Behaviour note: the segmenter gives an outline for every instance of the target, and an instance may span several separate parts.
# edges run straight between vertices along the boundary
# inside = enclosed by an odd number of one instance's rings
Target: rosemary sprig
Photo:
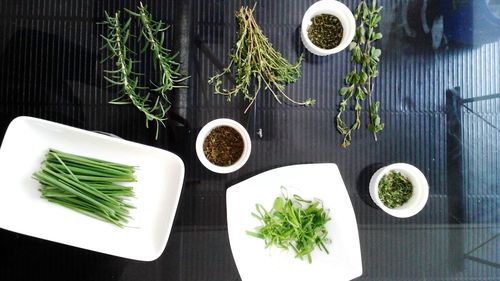
[[[381,55],[381,50],[373,46],[374,42],[382,38],[382,34],[376,31],[381,18],[379,14],[383,7],[377,7],[377,1],[373,0],[370,8],[365,1],[361,1],[356,10],[355,15],[358,25],[354,39],[350,45],[351,55],[351,60],[354,64],[354,68],[345,78],[345,82],[346,86],[340,89],[339,93],[342,98],[339,107],[339,111],[336,117],[337,130],[342,134],[343,138],[342,146],[346,147],[350,145],[352,138],[352,133],[360,128],[361,124],[361,120],[362,102],[368,97],[369,118],[368,130],[373,133],[375,141],[377,141],[377,133],[383,130],[384,126],[378,114],[380,102],[372,99],[374,91],[373,79],[378,76],[377,66]],[[354,96],[354,101],[355,121],[348,127],[343,119],[343,114],[349,102]]]
[[[174,60],[178,54],[170,55],[171,51],[164,47],[165,37],[164,31],[170,28],[161,21],[154,21],[151,14],[141,1],[138,7],[138,13],[128,10],[126,11],[139,19],[141,26],[140,38],[146,39],[141,53],[145,51],[149,48],[153,54],[153,57],[156,63],[155,66],[159,68],[161,78],[159,83],[152,82],[152,84],[157,84],[156,88],[151,90],[159,92],[162,94],[164,99],[168,102],[168,98],[165,94],[175,88],[184,88],[188,86],[179,84],[190,78],[184,76],[179,72],[180,64]]]
[[[311,99],[307,99],[301,102],[293,99],[284,93],[285,85],[289,83],[294,83],[301,75],[300,66],[303,59],[303,55],[300,56],[296,64],[290,64],[280,53],[276,51],[263,33],[253,16],[254,8],[242,7],[236,12],[236,16],[239,26],[238,38],[233,51],[230,57],[230,63],[221,73],[217,74],[209,79],[208,83],[214,86],[214,93],[225,95],[229,101],[240,92],[243,93],[245,99],[250,101],[245,112],[252,106],[262,88],[269,91],[280,104],[282,98],[294,104],[307,106],[315,104],[315,100]],[[232,89],[223,88],[222,76],[230,74],[233,66],[235,69],[235,85]],[[251,92],[250,86],[252,82],[256,82],[256,90]]]
[[[163,120],[166,120],[166,114],[171,104],[165,102],[161,95],[154,97],[148,91],[146,95],[139,93],[138,78],[139,74],[132,71],[133,67],[135,63],[129,55],[133,52],[127,47],[127,43],[130,36],[130,27],[131,19],[128,19],[123,26],[120,22],[120,11],[111,16],[105,11],[106,24],[108,28],[108,32],[107,36],[100,35],[104,41],[103,49],[107,49],[108,55],[101,63],[106,61],[112,59],[117,68],[113,70],[104,70],[110,76],[104,76],[105,80],[114,85],[121,87],[121,95],[117,98],[109,102],[112,104],[132,104],[146,115],[146,127],[149,127],[149,122],[152,121],[156,123],[156,139],[158,136],[160,123],[164,126]]]

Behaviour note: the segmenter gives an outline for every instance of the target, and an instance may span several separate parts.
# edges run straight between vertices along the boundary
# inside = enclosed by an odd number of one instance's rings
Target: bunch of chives
[[[50,148],[40,170],[34,173],[34,177],[38,180],[41,185],[39,189],[43,198],[49,201],[101,220],[123,227],[130,217],[129,210],[132,206],[126,200],[134,195],[132,187],[119,184],[125,182],[135,182],[135,167],[106,161],[62,152]]]

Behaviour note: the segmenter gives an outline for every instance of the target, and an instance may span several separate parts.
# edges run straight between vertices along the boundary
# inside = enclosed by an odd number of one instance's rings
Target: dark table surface
[[[317,99],[318,104],[310,109],[277,104],[270,95],[262,95],[249,114],[242,114],[246,104],[240,97],[229,103],[221,96],[214,95],[206,80],[219,70],[218,65],[227,63],[237,30],[234,13],[243,4],[254,5],[252,1],[213,0],[145,1],[155,17],[171,25],[167,32],[167,46],[179,54],[183,72],[190,74],[189,88],[176,91],[172,96],[176,103],[166,127],[161,129],[159,139],[155,140],[155,130],[144,128],[144,117],[131,106],[113,106],[107,102],[117,95],[116,89],[106,88],[99,50],[104,27],[96,24],[103,20],[104,13],[137,6],[137,1],[26,0],[22,1],[0,1],[0,134],[4,133],[10,121],[17,116],[27,115],[46,119],[94,131],[105,131],[129,140],[163,148],[178,154],[186,164],[186,177],[173,229],[164,252],[157,261],[139,262],[101,254],[0,230],[0,280],[184,280],[240,280],[231,252],[227,235],[225,190],[233,184],[269,169],[292,164],[330,162],[338,164],[348,190],[358,222],[364,274],[358,280],[500,280],[500,195],[498,183],[500,178],[500,101],[495,94],[500,92],[500,19],[488,10],[488,5],[499,16],[498,1],[412,0],[379,1],[384,7],[381,26],[384,37],[379,44],[383,52],[375,95],[382,103],[381,116],[386,126],[376,143],[364,127],[354,135],[352,145],[346,149],[340,148],[341,138],[335,128],[334,118],[339,101],[337,91],[342,85],[342,78],[349,70],[349,51],[322,58],[313,56],[303,48],[298,31],[302,16],[314,0],[285,0],[259,1],[254,15],[271,42],[290,62],[305,52],[302,78],[287,88],[287,93],[298,99],[309,97]],[[414,217],[403,219],[393,218],[375,207],[368,194],[368,180],[378,166],[403,161],[417,166],[427,177],[431,195],[424,210]],[[246,127],[253,141],[253,150],[248,162],[240,171],[227,175],[217,175],[206,170],[195,157],[194,144],[197,132],[206,122],[221,117],[234,118]],[[139,70],[153,77],[157,74],[150,64]],[[358,1],[343,1],[353,9]]]

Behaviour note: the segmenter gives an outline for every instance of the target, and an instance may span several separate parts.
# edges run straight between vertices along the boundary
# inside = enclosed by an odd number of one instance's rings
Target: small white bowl
[[[410,217],[416,214],[422,210],[426,204],[429,194],[429,187],[426,179],[423,173],[417,168],[409,164],[401,163],[396,163],[379,169],[372,177],[369,184],[369,190],[372,200],[385,212],[395,217],[402,218]],[[412,197],[407,202],[400,206],[392,209],[385,206],[378,196],[378,186],[380,181],[383,176],[392,171],[399,172],[408,178],[412,184],[413,188]]]
[[[353,39],[355,34],[356,24],[354,16],[348,7],[342,3],[334,0],[321,0],[310,6],[304,15],[301,27],[301,38],[304,45],[311,53],[320,56],[325,56],[337,53],[343,50],[350,44]],[[341,22],[343,29],[343,36],[339,45],[332,49],[323,49],[313,44],[309,38],[307,30],[312,22],[312,18],[322,14],[328,14],[336,16]]]
[[[239,169],[246,163],[249,158],[251,151],[251,142],[250,137],[246,129],[239,123],[231,119],[221,118],[212,121],[208,123],[202,128],[197,137],[196,142],[196,151],[198,158],[203,165],[208,169],[216,173],[225,174],[233,172]],[[226,126],[230,127],[234,129],[241,135],[243,139],[244,147],[241,157],[233,164],[229,166],[219,166],[212,163],[208,160],[203,150],[203,145],[206,138],[211,131],[216,128],[222,126]]]

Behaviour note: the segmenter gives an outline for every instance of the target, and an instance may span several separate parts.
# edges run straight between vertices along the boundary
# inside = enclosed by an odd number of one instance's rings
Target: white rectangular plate
[[[315,280],[315,281],[348,280],[354,279],[362,274],[362,264],[357,225],[355,216],[350,199],[336,164],[309,164],[284,167],[268,171],[230,187],[227,191],[227,218],[229,238],[232,251],[238,270],[243,281],[280,280],[294,281]],[[247,230],[253,231],[261,223],[250,214],[255,211],[255,204],[260,202],[268,211],[272,208],[275,198],[281,195],[281,186],[285,187],[289,196],[296,194],[306,199],[318,198],[323,201],[324,208],[329,209],[331,219],[326,226],[332,243],[327,245],[330,254],[316,250],[312,253],[312,263],[295,258],[293,251],[282,251],[271,248],[265,249],[265,244],[263,240],[246,234]]]
[[[99,134],[44,120],[28,117],[18,117],[12,121],[7,130],[0,151],[0,177],[2,181],[0,188],[0,228],[35,237],[108,254],[137,260],[150,261],[159,257],[165,248],[173,223],[182,187],[184,175],[184,165],[181,159],[168,151]],[[49,202],[40,197],[38,182],[32,178],[32,174],[38,170],[49,148],[53,148],[70,153],[137,166],[136,176],[138,181],[132,184],[136,197],[130,201],[136,208],[131,211],[132,220],[123,228],[98,220]]]

